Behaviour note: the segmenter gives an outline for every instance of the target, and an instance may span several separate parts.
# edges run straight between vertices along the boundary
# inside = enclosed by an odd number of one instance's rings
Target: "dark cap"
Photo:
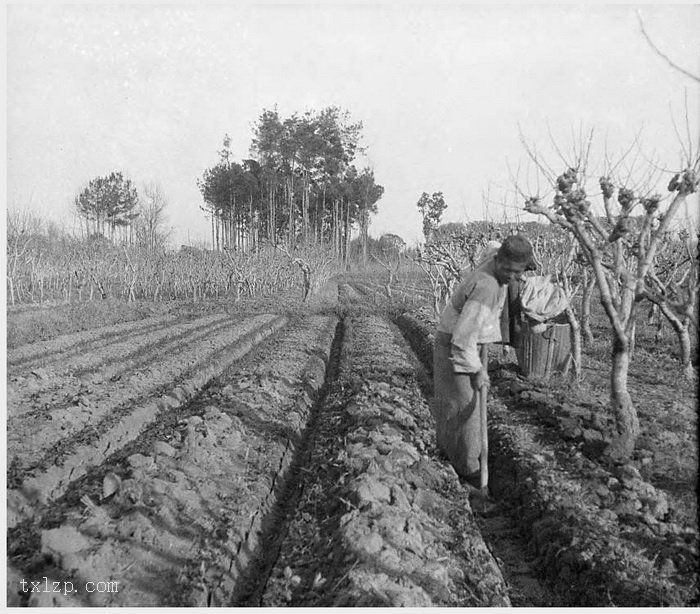
[[[526,264],[526,270],[536,270],[537,266],[532,246],[527,238],[521,234],[515,234],[507,237],[503,242],[498,252],[499,258],[513,263],[522,264]]]

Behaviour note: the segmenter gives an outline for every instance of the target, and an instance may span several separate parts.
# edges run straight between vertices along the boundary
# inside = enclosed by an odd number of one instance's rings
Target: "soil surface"
[[[481,520],[484,535],[497,552],[503,524],[506,536],[505,551],[524,538],[528,550],[515,560],[528,576],[533,569],[555,595],[549,605],[590,606],[681,606],[698,603],[698,548],[697,485],[698,451],[697,428],[697,395],[694,382],[668,378],[675,367],[668,347],[649,353],[643,328],[630,370],[629,386],[642,428],[632,460],[620,464],[607,454],[614,426],[608,403],[610,369],[608,331],[602,325],[595,329],[596,343],[584,352],[583,380],[576,385],[561,376],[546,381],[522,377],[514,350],[491,346],[489,369],[492,383],[489,396],[490,489],[498,501],[496,533],[492,533],[493,521]],[[430,310],[424,309],[396,318],[428,370],[435,318]],[[537,586],[529,599],[537,603]]]
[[[583,384],[574,387],[565,380],[535,381],[521,377],[514,354],[491,348],[489,414],[491,496],[487,498],[461,482],[447,460],[437,452],[430,409],[433,317],[427,308],[407,310],[401,296],[388,297],[378,283],[341,281],[327,285],[312,303],[302,304],[293,296],[228,304],[217,302],[114,309],[115,319],[96,318],[58,326],[53,337],[41,325],[42,309],[9,312],[8,334],[8,355],[8,606],[369,606],[636,606],[697,604],[698,536],[695,490],[697,475],[696,391],[682,382],[664,383],[657,354],[638,351],[630,382],[643,427],[634,459],[617,465],[605,455],[612,423],[606,408],[607,365],[599,347],[586,352]]]

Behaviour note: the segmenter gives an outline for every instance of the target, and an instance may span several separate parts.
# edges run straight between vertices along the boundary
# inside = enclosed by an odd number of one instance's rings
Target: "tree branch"
[[[643,21],[639,12],[636,12],[642,33],[645,38],[654,51],[673,68],[694,80],[700,83],[700,76],[694,74],[681,67],[674,62],[657,47],[651,39],[645,29]]]

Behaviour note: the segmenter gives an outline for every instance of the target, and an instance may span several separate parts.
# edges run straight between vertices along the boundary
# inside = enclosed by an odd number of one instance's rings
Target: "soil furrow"
[[[57,438],[65,439],[73,436],[84,428],[96,427],[100,420],[123,407],[156,393],[159,389],[180,377],[186,377],[227,347],[259,326],[271,321],[275,316],[262,315],[235,325],[226,323],[223,335],[218,327],[212,330],[205,344],[195,338],[176,354],[170,353],[161,357],[160,361],[151,363],[146,371],[136,371],[131,377],[114,380],[100,376],[101,385],[82,385],[76,389],[68,389],[55,396],[44,399],[34,410],[8,419],[8,458],[15,471],[23,471],[32,466],[52,442]],[[10,396],[8,403],[10,407],[15,408],[16,399]],[[38,399],[31,404],[39,404]]]
[[[665,365],[639,344],[628,378],[642,428],[633,457],[623,462],[609,458],[605,451],[614,427],[605,387],[608,347],[601,338],[584,348],[585,381],[523,378],[512,353],[492,348],[489,370],[490,496],[487,501],[462,481],[436,447],[434,422],[430,412],[433,315],[430,296],[396,282],[393,300],[376,276],[364,273],[347,283],[330,283],[313,302],[291,304],[276,296],[237,304],[234,312],[225,301],[158,306],[162,312],[198,315],[141,319],[12,349],[7,403],[29,411],[10,420],[8,483],[8,602],[7,606],[438,607],[692,606],[698,603],[697,501],[693,492],[697,474],[696,398],[688,383],[662,381]],[[58,330],[80,330],[104,316],[100,323],[156,313],[155,307],[113,312],[101,304],[88,305],[92,320],[66,321],[47,311]],[[21,581],[67,582],[75,590],[65,594],[25,592]],[[15,337],[29,339],[51,333],[37,318],[24,317]],[[87,592],[86,582],[114,582],[114,592]]]
[[[154,420],[161,412],[180,405],[190,399],[213,377],[219,374],[232,362],[242,357],[264,338],[280,328],[286,323],[286,318],[279,317],[270,323],[266,323],[244,339],[239,340],[237,346],[230,351],[224,360],[213,361],[192,374],[188,380],[169,394],[134,409],[128,416],[88,445],[83,445],[72,453],[60,466],[52,466],[41,473],[24,480],[20,488],[8,491],[8,526],[13,526],[23,518],[34,515],[37,506],[41,506],[61,495],[72,481],[84,475],[89,467],[101,462],[107,453],[117,450],[136,437],[146,424]]]
[[[500,402],[494,401],[490,411],[494,418],[492,436],[493,466],[491,484],[496,496],[508,502],[520,519],[520,523],[537,557],[537,568],[548,580],[565,605],[608,607],[630,603],[648,606],[676,605],[673,595],[679,592],[664,575],[653,571],[654,563],[643,556],[641,551],[622,538],[614,513],[591,505],[591,499],[581,488],[580,483],[569,478],[542,449],[528,426],[518,421]]]
[[[118,343],[106,348],[104,356],[90,354],[90,365],[75,363],[62,370],[65,375],[43,369],[46,385],[37,384],[31,385],[23,394],[13,387],[12,394],[13,408],[24,422],[35,413],[41,418],[41,410],[32,412],[26,408],[46,402],[48,396],[51,400],[51,408],[59,411],[75,404],[77,399],[79,404],[83,405],[92,386],[98,385],[102,387],[123,386],[122,377],[132,371],[141,380],[149,378],[152,371],[158,372],[164,356],[171,360],[177,355],[184,364],[191,364],[186,354],[186,350],[203,340],[211,345],[212,340],[219,340],[218,334],[222,332],[226,333],[231,326],[236,326],[236,322],[225,319],[223,321],[206,324],[187,331],[164,331],[163,338],[159,334],[147,339],[142,338],[135,350],[133,342]],[[246,321],[237,326],[248,326],[251,322]]]
[[[296,510],[309,470],[311,454],[314,449],[317,433],[326,417],[321,415],[330,388],[337,376],[343,339],[344,326],[341,320],[337,325],[330,351],[323,385],[311,410],[307,426],[297,447],[286,478],[269,513],[262,521],[258,548],[252,558],[252,562],[241,576],[240,580],[225,601],[228,605],[243,606],[260,606],[274,567],[278,560],[283,541],[287,536],[290,522]]]
[[[120,344],[111,347],[108,355],[103,358],[98,356],[98,364],[85,364],[74,367],[73,376],[79,378],[92,373],[99,373],[105,379],[117,379],[130,370],[144,369],[157,360],[163,355],[167,355],[177,351],[184,346],[191,345],[202,339],[209,337],[229,327],[234,323],[229,316],[225,316],[213,322],[201,323],[194,327],[181,331],[173,327],[160,335],[145,342],[141,338],[135,347],[133,343]],[[128,350],[123,354],[122,345]]]
[[[501,400],[508,410],[511,422],[524,428],[542,448],[547,466],[544,472],[554,467],[561,473],[563,483],[578,484],[581,495],[587,504],[576,506],[583,516],[595,516],[608,519],[612,534],[625,539],[634,552],[640,551],[638,564],[651,566],[661,572],[662,568],[671,568],[683,574],[698,568],[699,562],[697,548],[686,542],[686,538],[695,533],[694,521],[676,514],[672,499],[665,490],[645,481],[641,473],[633,465],[616,463],[602,454],[609,438],[596,439],[597,428],[612,430],[611,424],[606,426],[599,403],[591,403],[592,411],[579,407],[575,413],[569,406],[565,408],[553,398],[521,380],[513,380],[511,371],[507,368],[494,368],[495,391],[500,393]],[[686,585],[681,575],[675,581]]]
[[[117,324],[78,333],[64,335],[50,340],[28,344],[8,351],[7,361],[9,374],[13,374],[37,366],[42,366],[53,361],[58,357],[63,359],[102,347],[109,344],[115,339],[121,340],[150,333],[172,324],[179,324],[177,316],[172,315],[166,315],[142,320]]]
[[[665,499],[628,464],[612,473],[584,456],[579,449],[546,430],[571,417],[560,409],[557,416],[548,406],[551,401],[546,394],[534,392],[530,383],[514,384],[508,369],[498,369],[491,365],[495,392],[504,397],[491,395],[489,401],[490,487],[504,516],[497,522],[508,525],[507,516],[511,517],[520,531],[517,539],[493,544],[494,552],[520,550],[527,581],[525,587],[518,576],[510,575],[518,599],[532,595],[536,603],[539,594],[555,603],[567,605],[607,606],[632,603],[655,606],[688,603],[696,589],[694,582],[683,586],[683,573],[697,566],[697,548],[683,544],[684,531],[673,530],[662,521],[668,509]],[[406,333],[424,356],[428,353],[428,332],[414,319],[402,324]],[[487,539],[494,518],[481,520]],[[533,410],[541,418],[536,423],[532,418]],[[665,569],[682,575],[673,578]],[[636,541],[631,537],[635,533],[644,539]],[[517,543],[527,543],[527,551]]]
[[[126,370],[145,366],[162,355],[175,350],[191,338],[195,339],[232,323],[227,315],[219,317],[160,328],[148,335],[141,334],[136,341],[130,335],[116,339],[95,351],[83,352],[77,357],[64,361],[62,358],[51,364],[47,363],[31,371],[30,378],[10,375],[13,396],[19,404],[27,399],[36,399],[42,395],[58,390],[67,385],[77,386],[93,383],[94,377],[85,377],[91,374],[99,373],[98,383],[111,379],[116,379]]]
[[[494,439],[494,465],[503,469],[494,473],[494,489],[520,514],[527,508],[526,533],[538,558],[538,566],[561,595],[564,605],[613,606],[634,603],[655,607],[681,605],[691,598],[697,588],[683,581],[683,575],[698,569],[697,546],[684,543],[684,531],[678,526],[673,530],[664,519],[669,510],[666,498],[629,465],[612,466],[609,470],[588,459],[574,447],[568,452],[544,444],[543,426],[532,424],[530,416],[511,405],[506,397],[492,402],[495,425],[492,435]],[[665,572],[669,560],[674,571],[683,574],[674,578]],[[512,473],[515,469],[518,475],[516,485]],[[513,465],[512,456],[517,458],[517,469]]]
[[[539,572],[535,563],[536,557],[529,545],[528,538],[523,537],[518,529],[518,522],[509,506],[504,501],[492,501],[484,506],[476,506],[475,517],[487,547],[497,561],[508,587],[508,592],[512,605],[518,607],[551,607],[562,604],[560,598],[541,580]],[[423,322],[407,314],[400,314],[395,321],[408,343],[430,377],[427,388],[428,394],[432,395],[432,377],[433,335]],[[490,467],[494,463],[490,458]]]
[[[67,602],[73,605],[212,605],[230,592],[256,543],[260,522],[273,505],[301,434],[294,424],[302,428],[309,408],[324,379],[328,351],[334,332],[333,319],[319,317],[296,323],[261,345],[245,361],[226,370],[192,401],[175,410],[178,422],[164,429],[161,420],[128,447],[129,457],[117,453],[104,464],[122,476],[120,490],[98,505],[100,484],[87,488],[94,503],[88,510],[88,518],[65,510],[58,526],[46,526],[39,536],[39,547],[50,560],[40,573],[58,577],[70,570],[74,578],[109,577],[121,582],[119,595],[75,595]],[[15,566],[26,571],[31,562],[17,559]],[[70,497],[75,503],[85,496],[73,488]]]
[[[130,398],[117,406],[113,406],[109,412],[103,413],[103,417],[97,420],[92,420],[84,427],[76,432],[71,433],[71,437],[63,437],[47,450],[43,456],[39,455],[37,464],[28,466],[19,475],[31,472],[37,467],[44,468],[53,464],[61,465],[65,457],[69,455],[79,446],[89,446],[99,438],[99,434],[109,430],[128,416],[133,411],[133,407],[142,404],[147,403],[150,397],[165,395],[178,386],[187,386],[187,381],[198,377],[197,373],[206,365],[229,361],[230,347],[234,342],[243,347],[250,342],[250,337],[258,335],[255,328],[259,326],[260,318],[256,318],[244,323],[243,327],[238,327],[233,338],[228,335],[223,335],[217,339],[217,345],[225,342],[224,346],[207,354],[193,363],[188,363],[189,367],[175,376],[168,379],[168,383],[149,389],[139,396]],[[203,349],[200,344],[197,350],[201,353]],[[69,434],[66,428],[65,435]]]
[[[399,332],[379,317],[348,315],[338,380],[331,385],[302,484],[300,497],[279,557],[259,604],[267,606],[350,606],[506,605],[508,601],[498,568],[482,542],[472,518],[466,494],[449,465],[432,461],[430,416],[417,383],[416,365],[399,342]]]

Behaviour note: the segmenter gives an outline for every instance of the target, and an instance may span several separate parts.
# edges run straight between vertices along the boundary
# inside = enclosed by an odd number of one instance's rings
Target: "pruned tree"
[[[335,270],[335,256],[330,251],[321,249],[317,247],[302,247],[290,252],[284,245],[277,245],[277,249],[287,256],[291,262],[298,267],[302,274],[302,302],[307,302],[309,298],[316,294],[320,288],[333,274]]]
[[[396,279],[400,266],[402,258],[402,252],[405,247],[405,241],[397,235],[390,233],[386,233],[379,238],[379,254],[373,253],[371,255],[374,260],[386,271],[386,279],[384,287],[385,293],[388,298],[393,298],[392,286]]]
[[[548,164],[523,140],[528,155],[555,190],[551,204],[547,205],[539,195],[527,195],[518,187],[525,200],[525,211],[544,217],[565,230],[577,241],[583,255],[595,278],[603,308],[610,322],[612,331],[611,409],[616,422],[617,433],[609,451],[613,457],[630,458],[639,432],[638,417],[628,389],[628,374],[635,327],[635,314],[639,301],[647,297],[655,267],[655,257],[672,220],[687,197],[698,189],[699,160],[691,160],[685,169],[674,174],[668,185],[667,205],[663,211],[664,198],[647,185],[645,191],[636,191],[625,181],[630,177],[618,178],[614,176],[614,167],[608,166],[598,182],[605,215],[597,215],[592,207],[587,174],[587,166],[593,135],[592,130],[573,160],[561,174],[554,176]],[[643,211],[636,219],[631,215],[636,206]],[[617,192],[617,210],[613,198]]]
[[[26,258],[30,253],[29,249],[35,234],[40,228],[39,220],[26,211],[8,210],[7,215],[7,280],[10,303],[14,306],[18,298],[18,271],[21,261]]]
[[[682,229],[677,235],[669,238],[660,247],[655,269],[649,273],[649,283],[641,292],[657,308],[670,324],[677,337],[679,346],[679,356],[683,372],[687,379],[692,379],[695,374],[692,362],[690,326],[698,327],[697,315],[698,295],[700,280],[698,273],[698,259],[700,255],[698,251],[698,237],[692,237],[686,229]]]
[[[426,274],[431,284],[433,296],[433,309],[436,315],[440,314],[453,290],[460,280],[463,270],[475,267],[478,255],[490,240],[500,239],[501,235],[494,224],[475,222],[469,224],[446,235],[442,235],[439,240],[433,240],[418,248],[415,255],[414,260]]]

